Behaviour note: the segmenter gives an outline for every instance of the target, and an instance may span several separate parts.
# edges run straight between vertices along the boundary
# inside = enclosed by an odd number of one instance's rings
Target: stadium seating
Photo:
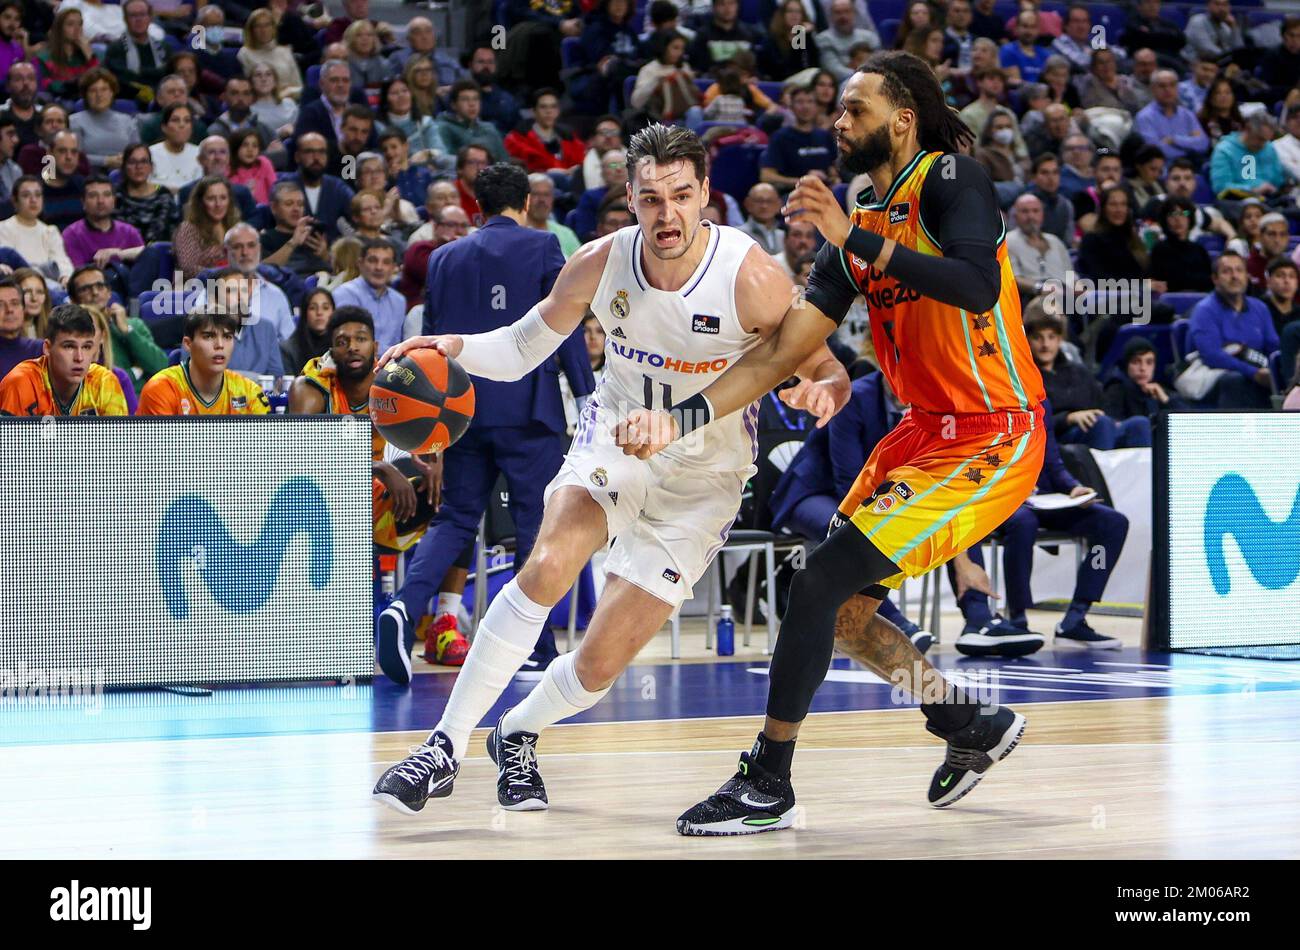
[[[1207,294],[1200,292],[1173,292],[1164,294],[1159,297],[1159,302],[1170,306],[1179,317],[1184,316],[1189,313],[1192,308],[1204,298]]]
[[[734,145],[721,148],[714,159],[709,172],[710,181],[713,187],[730,195],[738,201],[743,201],[749,190],[759,180],[760,174],[759,165],[765,146],[753,145]]]
[[[1122,357],[1124,348],[1131,339],[1143,338],[1149,341],[1156,350],[1156,376],[1159,380],[1169,371],[1176,361],[1174,350],[1172,325],[1125,325],[1119,329],[1109,349],[1100,361],[1097,376],[1104,381],[1111,370],[1117,367]]]
[[[1173,347],[1175,355],[1178,360],[1184,359],[1187,354],[1187,345],[1190,323],[1190,319],[1179,319],[1171,326]]]

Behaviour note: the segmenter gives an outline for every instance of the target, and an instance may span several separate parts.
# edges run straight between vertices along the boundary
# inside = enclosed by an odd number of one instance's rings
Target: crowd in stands
[[[687,124],[709,144],[715,176],[706,219],[743,228],[794,277],[804,281],[821,237],[807,224],[782,220],[783,197],[802,175],[821,176],[849,208],[869,182],[840,180],[834,127],[842,84],[877,49],[905,49],[927,61],[975,138],[973,154],[995,182],[1034,354],[1045,377],[1056,439],[1101,448],[1150,445],[1152,417],[1170,408],[1299,408],[1300,18],[1223,0],[1186,5],[1140,0],[1128,5],[994,0],[477,0],[452,12],[469,18],[471,42],[453,53],[423,15],[396,26],[373,18],[369,0],[220,2],[198,6],[178,0],[0,0],[0,409],[18,414],[79,412],[267,410],[268,380],[298,376],[331,349],[335,308],[363,309],[378,352],[419,328],[426,265],[433,250],[484,225],[474,179],[490,163],[515,162],[531,173],[528,226],[556,234],[564,254],[632,222],[624,197],[627,140],[651,121]],[[858,377],[875,369],[865,306],[861,299],[832,342]],[[203,336],[198,402],[142,398],[154,377],[185,378]],[[193,317],[221,288],[241,303],[238,323]],[[251,379],[209,405],[219,368]],[[42,376],[50,398],[27,399]]]

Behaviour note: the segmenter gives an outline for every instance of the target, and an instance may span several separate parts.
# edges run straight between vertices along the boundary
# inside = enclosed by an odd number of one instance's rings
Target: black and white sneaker
[[[756,763],[749,753],[742,753],[737,773],[715,793],[680,816],[676,825],[679,834],[690,836],[727,836],[760,833],[792,826],[795,797],[790,780],[769,773]]]
[[[440,732],[433,732],[424,745],[411,748],[408,758],[386,770],[379,779],[372,793],[372,798],[404,814],[413,815],[421,811],[428,799],[446,797],[451,794],[460,765],[453,756],[453,746],[450,738]]]
[[[415,640],[415,633],[402,600],[394,600],[379,616],[376,642],[376,657],[383,674],[398,685],[408,685],[412,677],[411,656]]]
[[[905,632],[913,646],[919,653],[923,655],[927,653],[933,643],[933,634],[929,631],[918,626],[912,625],[914,629],[909,630]]]
[[[950,805],[970,792],[992,767],[1007,756],[1016,747],[1026,728],[1026,718],[1006,707],[982,706],[968,725],[952,733],[944,733],[928,722],[926,729],[948,743],[945,761],[934,773],[928,792],[928,800],[934,806],[940,808]]]
[[[1074,643],[1088,649],[1101,650],[1118,650],[1122,648],[1122,641],[1117,638],[1103,635],[1094,630],[1086,621],[1082,621],[1067,630],[1063,629],[1061,623],[1056,626],[1054,633],[1054,640]]]
[[[981,626],[967,625],[955,643],[957,651],[967,656],[989,656],[1018,657],[1031,654],[1041,649],[1045,642],[1043,635],[1011,622],[1000,616],[994,616],[990,622]]]
[[[538,734],[527,732],[501,733],[505,713],[487,736],[487,748],[489,756],[498,767],[497,794],[499,803],[505,810],[518,811],[546,810],[550,807],[544,784],[538,768],[536,746]]]

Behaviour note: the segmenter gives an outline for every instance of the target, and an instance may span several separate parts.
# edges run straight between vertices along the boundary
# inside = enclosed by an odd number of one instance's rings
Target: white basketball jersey
[[[756,242],[739,229],[703,222],[697,240],[708,239],[708,246],[695,273],[676,292],[651,288],[642,266],[644,237],[639,224],[623,228],[614,234],[604,272],[590,307],[606,333],[605,372],[588,406],[589,411],[580,422],[578,442],[604,436],[590,430],[605,423],[606,409],[620,419],[637,407],[666,410],[704,389],[760,340],[759,334],[744,331],[736,314],[735,281],[744,257]],[[662,455],[691,466],[722,471],[742,471],[752,466],[757,454],[758,401],[670,445]]]

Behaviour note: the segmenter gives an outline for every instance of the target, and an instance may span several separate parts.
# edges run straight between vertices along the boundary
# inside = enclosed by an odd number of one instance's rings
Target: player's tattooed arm
[[[835,646],[839,651],[865,666],[887,682],[904,687],[915,696],[920,696],[922,688],[939,675],[899,628],[875,612],[876,602],[864,596],[854,595],[842,606],[837,616],[835,630]]]

